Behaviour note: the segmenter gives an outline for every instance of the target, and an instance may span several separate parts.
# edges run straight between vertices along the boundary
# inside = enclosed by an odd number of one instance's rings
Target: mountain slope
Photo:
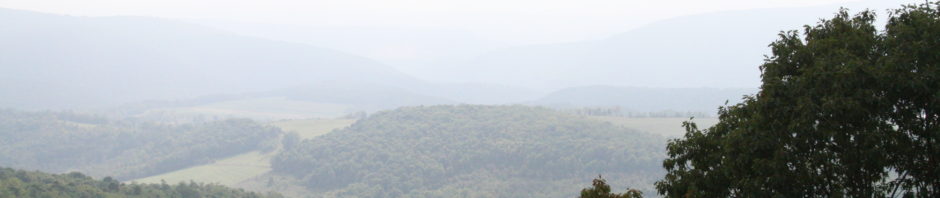
[[[454,63],[437,71],[442,78],[460,81],[500,83],[542,89],[557,89],[566,87],[596,85],[651,87],[758,87],[760,73],[758,67],[763,62],[763,55],[770,54],[768,44],[777,39],[777,34],[781,31],[802,29],[804,24],[814,24],[822,17],[830,16],[838,10],[840,6],[820,6],[815,7],[760,9],[711,13],[679,17],[657,22],[623,33],[599,40],[569,43],[526,46],[506,49],[482,55],[471,61]],[[858,12],[863,8],[896,7],[901,2],[879,1],[865,1],[845,5]],[[884,10],[877,10],[881,15]]]
[[[327,86],[340,87],[347,82],[375,84],[397,87],[416,86],[422,82],[365,58],[300,44],[273,41],[241,36],[200,26],[169,20],[141,17],[74,17],[5,9],[0,9],[0,25],[5,29],[0,34],[0,64],[4,70],[0,75],[0,107],[68,108],[109,105],[151,99],[176,99],[223,93],[259,92],[293,86]]]

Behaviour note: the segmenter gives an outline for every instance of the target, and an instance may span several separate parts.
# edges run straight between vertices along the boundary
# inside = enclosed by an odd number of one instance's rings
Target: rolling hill
[[[518,106],[445,105],[441,106],[407,107],[376,113],[345,128],[315,138],[302,141],[299,145],[282,152],[271,161],[274,177],[281,181],[292,181],[305,188],[310,194],[322,197],[444,197],[453,196],[470,197],[572,197],[598,173],[615,179],[611,181],[652,192],[651,183],[662,175],[660,167],[664,152],[665,137],[640,132],[592,119],[558,112],[545,108]]]
[[[7,110],[0,110],[0,166],[58,173],[73,171],[80,171],[96,177],[111,176],[120,180],[139,178],[208,163],[252,151],[273,151],[282,132],[274,127],[262,125],[250,120],[226,120],[198,123],[173,125],[161,123],[114,120],[93,116],[64,112],[27,112]]]

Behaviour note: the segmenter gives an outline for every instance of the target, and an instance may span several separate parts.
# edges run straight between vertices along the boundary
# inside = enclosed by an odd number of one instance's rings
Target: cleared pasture
[[[683,136],[686,133],[682,126],[682,122],[689,121],[689,118],[674,117],[660,118],[647,118],[625,117],[603,116],[588,116],[598,120],[605,121],[620,126],[639,130],[660,135],[671,138],[675,138]],[[700,129],[712,126],[718,122],[718,118],[694,118],[693,120]]]
[[[175,184],[181,182],[187,182],[191,181],[207,183],[216,183],[228,186],[233,186],[239,183],[270,171],[270,159],[274,153],[264,154],[257,151],[253,151],[214,162],[214,163],[191,167],[171,172],[153,176],[134,180],[131,182],[144,183],[160,183],[165,180],[168,184]]]
[[[290,120],[274,122],[270,124],[278,127],[287,132],[294,132],[304,139],[309,139],[331,132],[332,130],[346,127],[352,124],[357,120],[353,119],[305,119],[303,120]]]

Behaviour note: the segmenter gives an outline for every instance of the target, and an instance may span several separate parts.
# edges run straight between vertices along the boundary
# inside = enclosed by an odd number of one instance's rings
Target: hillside
[[[240,96],[215,102],[237,100],[286,97],[297,101],[338,106],[353,111],[385,109],[411,105],[451,104],[459,102],[484,103],[500,103],[515,102],[536,97],[542,93],[503,85],[430,83],[406,75],[388,66],[364,57],[310,45],[251,37],[176,20],[147,17],[79,17],[0,8],[0,24],[8,29],[0,35],[0,63],[5,71],[0,74],[0,108],[37,109],[68,109],[93,110],[146,101],[176,101],[215,95]],[[305,111],[304,114],[336,116],[331,112]],[[251,112],[250,117],[272,117]],[[264,104],[275,108],[278,104]],[[211,116],[219,113],[207,112]]]
[[[146,122],[111,120],[99,117],[65,112],[24,112],[8,110],[0,110],[0,166],[54,172],[81,171],[96,177],[111,176],[121,180],[143,177],[207,163],[220,159],[252,151],[269,151],[273,150],[281,133],[279,129],[267,126],[248,120],[226,120],[201,123],[174,125]]]
[[[174,183],[192,181],[223,184],[223,185],[251,189],[260,189],[257,191],[270,191],[281,190],[268,188],[267,181],[262,179],[259,184],[252,183],[271,171],[271,159],[280,151],[266,152],[256,150],[227,158],[216,160],[214,162],[202,165],[189,167],[161,174],[133,180],[133,182],[158,184],[163,181]],[[304,139],[311,139],[330,132],[334,130],[348,126],[356,121],[349,119],[322,120],[317,119],[313,120],[288,120],[269,123],[288,133],[281,138],[281,146],[289,147]]]
[[[243,36],[197,25],[172,20],[146,17],[81,17],[49,14],[0,8],[0,25],[6,28],[0,37],[0,63],[5,71],[0,74],[0,107],[10,107],[39,109],[62,108],[70,109],[99,107],[146,100],[176,100],[214,94],[232,94],[262,92],[296,86],[329,87],[342,90],[348,83],[379,85],[391,87],[420,87],[425,83],[366,58],[302,44],[274,41]]]
[[[456,106],[404,107],[396,110],[377,113],[346,128],[308,140],[279,154],[272,162],[273,173],[295,180],[312,193],[325,197],[351,196],[356,197],[444,197],[456,195],[468,197],[573,197],[584,184],[600,174],[616,179],[611,182],[650,191],[652,182],[663,174],[660,168],[665,140],[662,136],[643,133],[588,118],[566,114],[543,108],[520,106],[487,106],[462,105]]]
[[[211,197],[254,198],[274,197],[283,197],[275,193],[261,193],[249,192],[239,189],[234,189],[215,184],[180,183],[171,185],[166,183],[158,184],[150,184],[122,183],[109,177],[99,180],[94,179],[77,172],[62,174],[52,174],[40,172],[33,172],[0,167],[0,197],[45,197],[68,198],[111,197],[143,198],[162,197],[194,198]]]
[[[671,139],[683,137],[686,132],[682,124],[685,120],[689,122],[690,118],[686,117],[633,117],[611,116],[590,116],[590,118],[610,123],[611,124],[663,136]],[[706,118],[697,118],[692,119],[699,127],[710,127],[714,125],[718,122],[718,118],[714,117]]]

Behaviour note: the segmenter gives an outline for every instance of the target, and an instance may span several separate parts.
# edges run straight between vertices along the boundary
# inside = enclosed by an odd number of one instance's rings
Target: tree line
[[[64,198],[116,197],[135,198],[157,198],[162,197],[171,198],[280,198],[284,197],[275,193],[263,193],[249,192],[239,189],[234,189],[215,184],[206,184],[190,182],[171,185],[166,183],[154,184],[123,183],[109,177],[98,180],[77,172],[62,174],[52,174],[40,172],[17,170],[9,168],[0,168],[0,197]]]
[[[98,116],[91,116],[65,112],[28,112],[9,110],[0,110],[0,166],[57,172],[77,170],[97,177],[110,176],[120,179],[134,179],[176,170],[255,150],[272,150],[276,145],[281,131],[276,128],[262,125],[250,120],[226,120],[203,123],[172,125],[161,123],[102,119]]]

